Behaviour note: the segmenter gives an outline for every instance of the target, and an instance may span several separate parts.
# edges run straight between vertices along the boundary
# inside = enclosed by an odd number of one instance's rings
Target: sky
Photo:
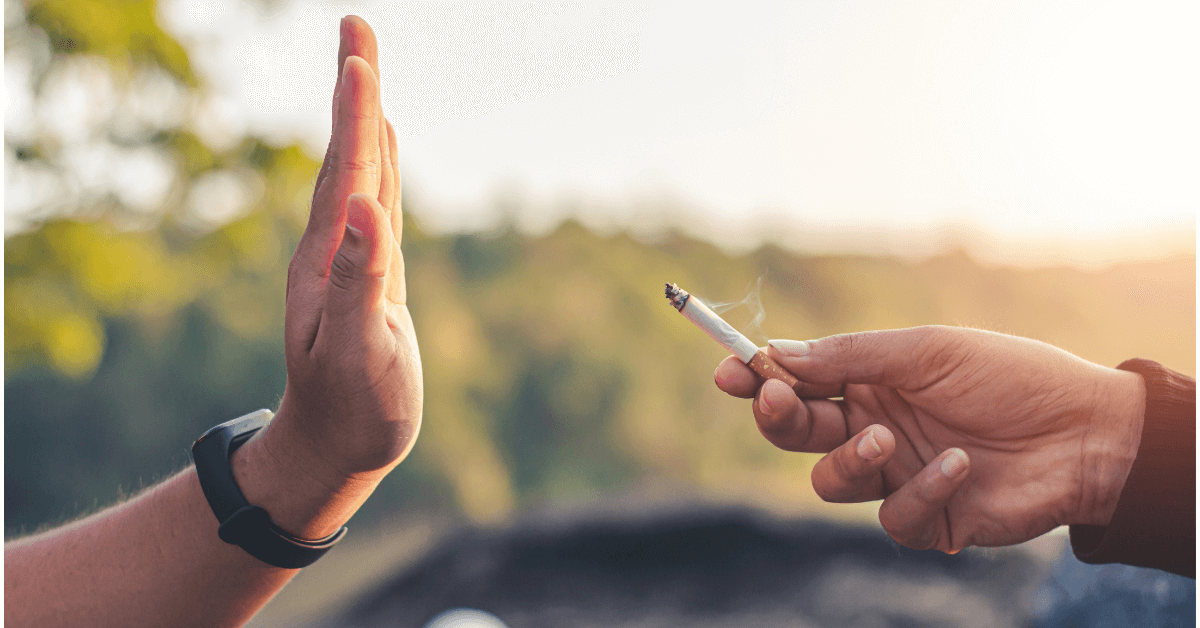
[[[212,91],[195,124],[217,145],[250,130],[284,143],[298,138],[318,157],[327,143],[339,17],[350,12],[364,16],[379,35],[383,108],[399,132],[403,177],[418,221],[431,232],[488,231],[509,220],[537,234],[573,217],[601,231],[628,230],[650,239],[673,227],[736,251],[771,241],[801,251],[932,255],[960,245],[984,261],[1020,265],[1071,264],[1084,267],[1194,252],[1200,174],[1197,10],[1185,4],[1012,2],[576,3],[461,4],[417,3],[322,4],[278,1],[270,12],[232,0],[165,0],[159,20],[184,43]]]

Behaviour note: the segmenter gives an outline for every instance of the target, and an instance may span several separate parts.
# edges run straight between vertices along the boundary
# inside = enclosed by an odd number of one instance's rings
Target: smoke
[[[764,277],[760,276],[752,286],[747,286],[747,293],[742,299],[732,302],[714,302],[701,298],[702,302],[749,338],[758,344],[765,345],[767,336],[761,325],[767,316],[761,298],[761,289]],[[725,316],[725,312],[732,312],[736,315],[732,317]],[[745,321],[741,320],[744,315]]]

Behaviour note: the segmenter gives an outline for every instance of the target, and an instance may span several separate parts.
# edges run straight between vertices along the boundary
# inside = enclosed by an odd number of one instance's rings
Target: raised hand
[[[401,236],[400,185],[395,132],[381,112],[376,36],[363,19],[351,16],[342,20],[338,78],[334,93],[332,137],[317,180],[308,225],[289,266],[285,334],[288,381],[281,407],[268,432],[276,460],[335,492],[348,483],[371,487],[409,453],[418,435],[422,409],[422,370],[411,317],[407,308]]]
[[[365,22],[353,16],[342,21],[332,139],[316,185],[309,222],[289,267],[285,337],[288,380],[282,404],[270,425],[241,447],[230,461],[235,481],[248,502],[265,510],[276,525],[302,539],[324,539],[345,524],[386,474],[410,452],[420,427],[422,404],[421,366],[405,293],[395,133],[381,114],[375,37]],[[195,469],[190,467],[129,500],[72,524],[5,544],[5,626],[234,626],[246,623],[298,570],[272,567],[222,539]]]
[[[1106,525],[1138,448],[1145,394],[1143,380],[1136,374],[1098,366],[1044,343],[985,331],[948,327],[917,328],[839,335],[812,341],[770,341],[769,354],[802,381],[794,390],[777,380],[763,381],[736,359],[725,359],[714,374],[717,385],[732,396],[754,397],[753,412],[761,433],[776,446],[789,451],[828,453],[813,467],[812,480],[816,493],[829,502],[861,502],[883,499],[878,518],[889,535],[906,547],[956,552],[967,546],[1003,546],[1029,540],[1060,525],[1080,523]]]

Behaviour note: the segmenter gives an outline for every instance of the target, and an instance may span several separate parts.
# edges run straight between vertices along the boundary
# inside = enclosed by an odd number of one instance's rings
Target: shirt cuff
[[[1196,553],[1195,498],[1196,474],[1196,395],[1195,380],[1167,369],[1150,360],[1134,359],[1123,363],[1117,368],[1140,374],[1146,383],[1145,419],[1137,454],[1119,498],[1109,526],[1073,525],[1069,528],[1072,548],[1077,559],[1089,564],[1118,563],[1159,569],[1194,578]]]

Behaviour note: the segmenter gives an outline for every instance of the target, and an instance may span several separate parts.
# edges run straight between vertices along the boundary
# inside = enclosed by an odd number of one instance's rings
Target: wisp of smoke
[[[741,329],[742,333],[753,340],[760,341],[764,345],[767,337],[762,328],[762,324],[765,319],[765,309],[762,304],[761,297],[762,276],[759,276],[752,288],[748,286],[746,296],[738,301],[723,303],[715,303],[701,297],[702,302],[716,313],[721,314],[739,307],[745,307],[750,317],[749,321]],[[700,298],[693,293],[693,298]]]

